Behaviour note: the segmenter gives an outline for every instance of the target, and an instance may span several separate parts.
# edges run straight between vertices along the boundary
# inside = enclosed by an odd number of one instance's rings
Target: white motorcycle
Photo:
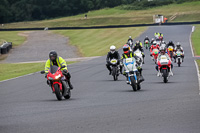
[[[183,53],[179,50],[176,52],[177,62],[179,68],[180,66],[182,61],[182,57],[181,57]]]
[[[140,83],[138,79],[138,73],[139,73],[137,69],[137,64],[135,58],[127,58],[123,60],[123,62],[126,74],[127,74],[129,82],[132,87],[133,91],[136,91],[141,89],[141,87]]]
[[[143,56],[141,51],[138,49],[134,52],[136,55],[137,56],[141,59],[140,60],[139,66],[142,67],[142,65],[144,62]]]

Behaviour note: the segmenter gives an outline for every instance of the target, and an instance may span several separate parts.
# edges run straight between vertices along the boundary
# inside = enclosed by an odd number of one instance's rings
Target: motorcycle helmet
[[[172,44],[173,42],[174,41],[169,41],[169,44]]]
[[[166,44],[166,42],[164,41],[162,41],[162,44]]]
[[[113,44],[111,47],[110,45],[110,52],[113,54],[115,52],[116,48]]]
[[[130,37],[129,35],[129,39],[132,39],[131,35]]]
[[[156,46],[157,42],[155,41],[153,41],[153,45]]]
[[[57,52],[54,50],[52,50],[51,52],[50,50],[49,57],[51,61],[55,61],[57,58]]]
[[[177,45],[176,45],[178,49],[182,46],[181,45],[180,42],[177,42]]]
[[[126,44],[123,46],[123,50],[126,55],[130,50],[130,48],[128,44]]]
[[[167,49],[163,46],[160,47],[160,52],[161,54],[165,54],[166,50]]]
[[[136,41],[136,46],[139,47],[140,45],[140,41]]]

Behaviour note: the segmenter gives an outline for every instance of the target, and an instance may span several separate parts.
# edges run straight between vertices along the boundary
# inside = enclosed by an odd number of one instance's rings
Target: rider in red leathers
[[[154,41],[150,48],[150,52],[152,53],[154,49],[158,49],[159,51],[159,45],[155,42],[157,41]],[[152,54],[149,55],[152,56]]]

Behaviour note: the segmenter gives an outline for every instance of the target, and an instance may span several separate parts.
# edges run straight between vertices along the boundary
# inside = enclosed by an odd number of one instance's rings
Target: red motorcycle
[[[47,81],[50,86],[51,86],[53,93],[55,93],[56,96],[59,101],[63,99],[61,98],[64,97],[66,99],[70,99],[71,95],[70,87],[69,86],[66,78],[63,74],[61,70],[61,69],[65,67],[66,66],[62,66],[61,68],[57,66],[53,65],[54,66],[51,66],[46,77],[47,77]],[[41,71],[41,74],[44,74],[45,72],[46,71]]]
[[[157,62],[158,66],[158,71],[159,71],[161,75],[158,75],[163,77],[163,82],[166,83],[168,82],[168,79],[170,75],[169,73],[171,70],[171,60],[165,55],[161,55]]]
[[[155,63],[156,65],[158,54],[159,54],[159,50],[156,48],[157,49],[153,49],[151,53],[152,57],[152,59]]]

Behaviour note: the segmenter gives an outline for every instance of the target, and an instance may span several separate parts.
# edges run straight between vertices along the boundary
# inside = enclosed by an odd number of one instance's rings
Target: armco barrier
[[[110,28],[119,28],[134,27],[152,26],[159,26],[159,24],[151,23],[153,24],[142,24],[126,25],[117,25],[103,26],[99,26],[83,27],[56,27],[48,28],[48,30],[67,30],[82,29],[95,29]],[[44,30],[44,28],[14,28],[12,29],[0,29],[0,31],[23,31],[38,30]],[[160,25],[185,25],[200,24],[200,21],[196,21],[194,22],[177,22],[163,23]]]

